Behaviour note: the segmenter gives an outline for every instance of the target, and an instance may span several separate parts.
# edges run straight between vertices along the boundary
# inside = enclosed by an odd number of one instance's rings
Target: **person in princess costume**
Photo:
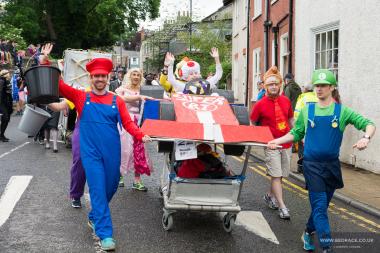
[[[140,175],[145,174],[149,176],[152,171],[152,164],[149,162],[147,150],[143,143],[129,134],[123,128],[120,132],[121,142],[121,159],[119,187],[124,187],[124,182],[123,178],[127,173],[129,171],[134,171],[134,181],[131,188],[141,191],[147,191],[147,190],[142,181]],[[124,77],[122,85],[115,90],[116,94],[123,99],[125,103],[131,118],[136,123],[136,125],[140,118],[140,110],[139,106],[141,101],[148,99],[154,99],[140,94],[140,88],[144,81],[143,75],[140,69],[132,67]]]
[[[207,81],[202,79],[200,69],[200,65],[196,61],[190,60],[184,63],[178,73],[181,80],[177,80],[174,75],[173,71],[173,67],[175,58],[173,54],[169,52],[166,54],[165,59],[164,65],[168,67],[168,81],[173,87],[176,92],[188,94],[198,94],[205,95],[209,93],[211,89],[217,88],[216,85],[223,75],[223,71],[222,67],[220,63],[218,49],[216,48],[212,48],[210,54],[215,60],[216,70],[215,75],[207,79]]]

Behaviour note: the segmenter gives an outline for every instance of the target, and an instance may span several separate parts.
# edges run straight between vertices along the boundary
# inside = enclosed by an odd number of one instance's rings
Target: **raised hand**
[[[53,46],[54,45],[50,43],[46,43],[48,44],[43,45],[41,49],[41,54],[45,55],[45,56],[49,55],[52,50]]]
[[[164,65],[166,66],[170,66],[174,64],[175,58],[173,54],[169,52],[167,52],[165,58]]]
[[[218,48],[213,47],[212,49],[211,47],[211,50],[210,55],[214,58],[219,58],[219,55]]]

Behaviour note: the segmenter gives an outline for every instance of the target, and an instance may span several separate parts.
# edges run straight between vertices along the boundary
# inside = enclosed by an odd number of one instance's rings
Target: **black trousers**
[[[1,137],[3,137],[6,129],[10,120],[10,114],[8,108],[9,107],[3,104],[0,104],[0,114],[2,114],[1,119],[0,136]]]

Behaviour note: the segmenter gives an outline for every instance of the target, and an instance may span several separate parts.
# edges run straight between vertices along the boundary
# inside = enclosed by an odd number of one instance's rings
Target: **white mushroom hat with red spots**
[[[182,74],[182,78],[183,80],[187,80],[189,73],[193,72],[197,72],[200,76],[200,64],[195,61],[190,60],[183,65],[181,69]]]

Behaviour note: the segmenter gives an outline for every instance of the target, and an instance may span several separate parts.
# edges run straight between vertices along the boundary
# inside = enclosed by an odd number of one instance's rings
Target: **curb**
[[[351,198],[343,194],[335,192],[333,198],[343,202],[348,205],[349,205],[366,213],[376,217],[376,218],[380,218],[380,210],[361,202]],[[305,184],[305,180],[303,176],[292,172],[290,172],[290,177],[299,181]],[[261,162],[264,162],[264,159],[259,156],[255,155],[254,156],[251,152],[250,156]]]

